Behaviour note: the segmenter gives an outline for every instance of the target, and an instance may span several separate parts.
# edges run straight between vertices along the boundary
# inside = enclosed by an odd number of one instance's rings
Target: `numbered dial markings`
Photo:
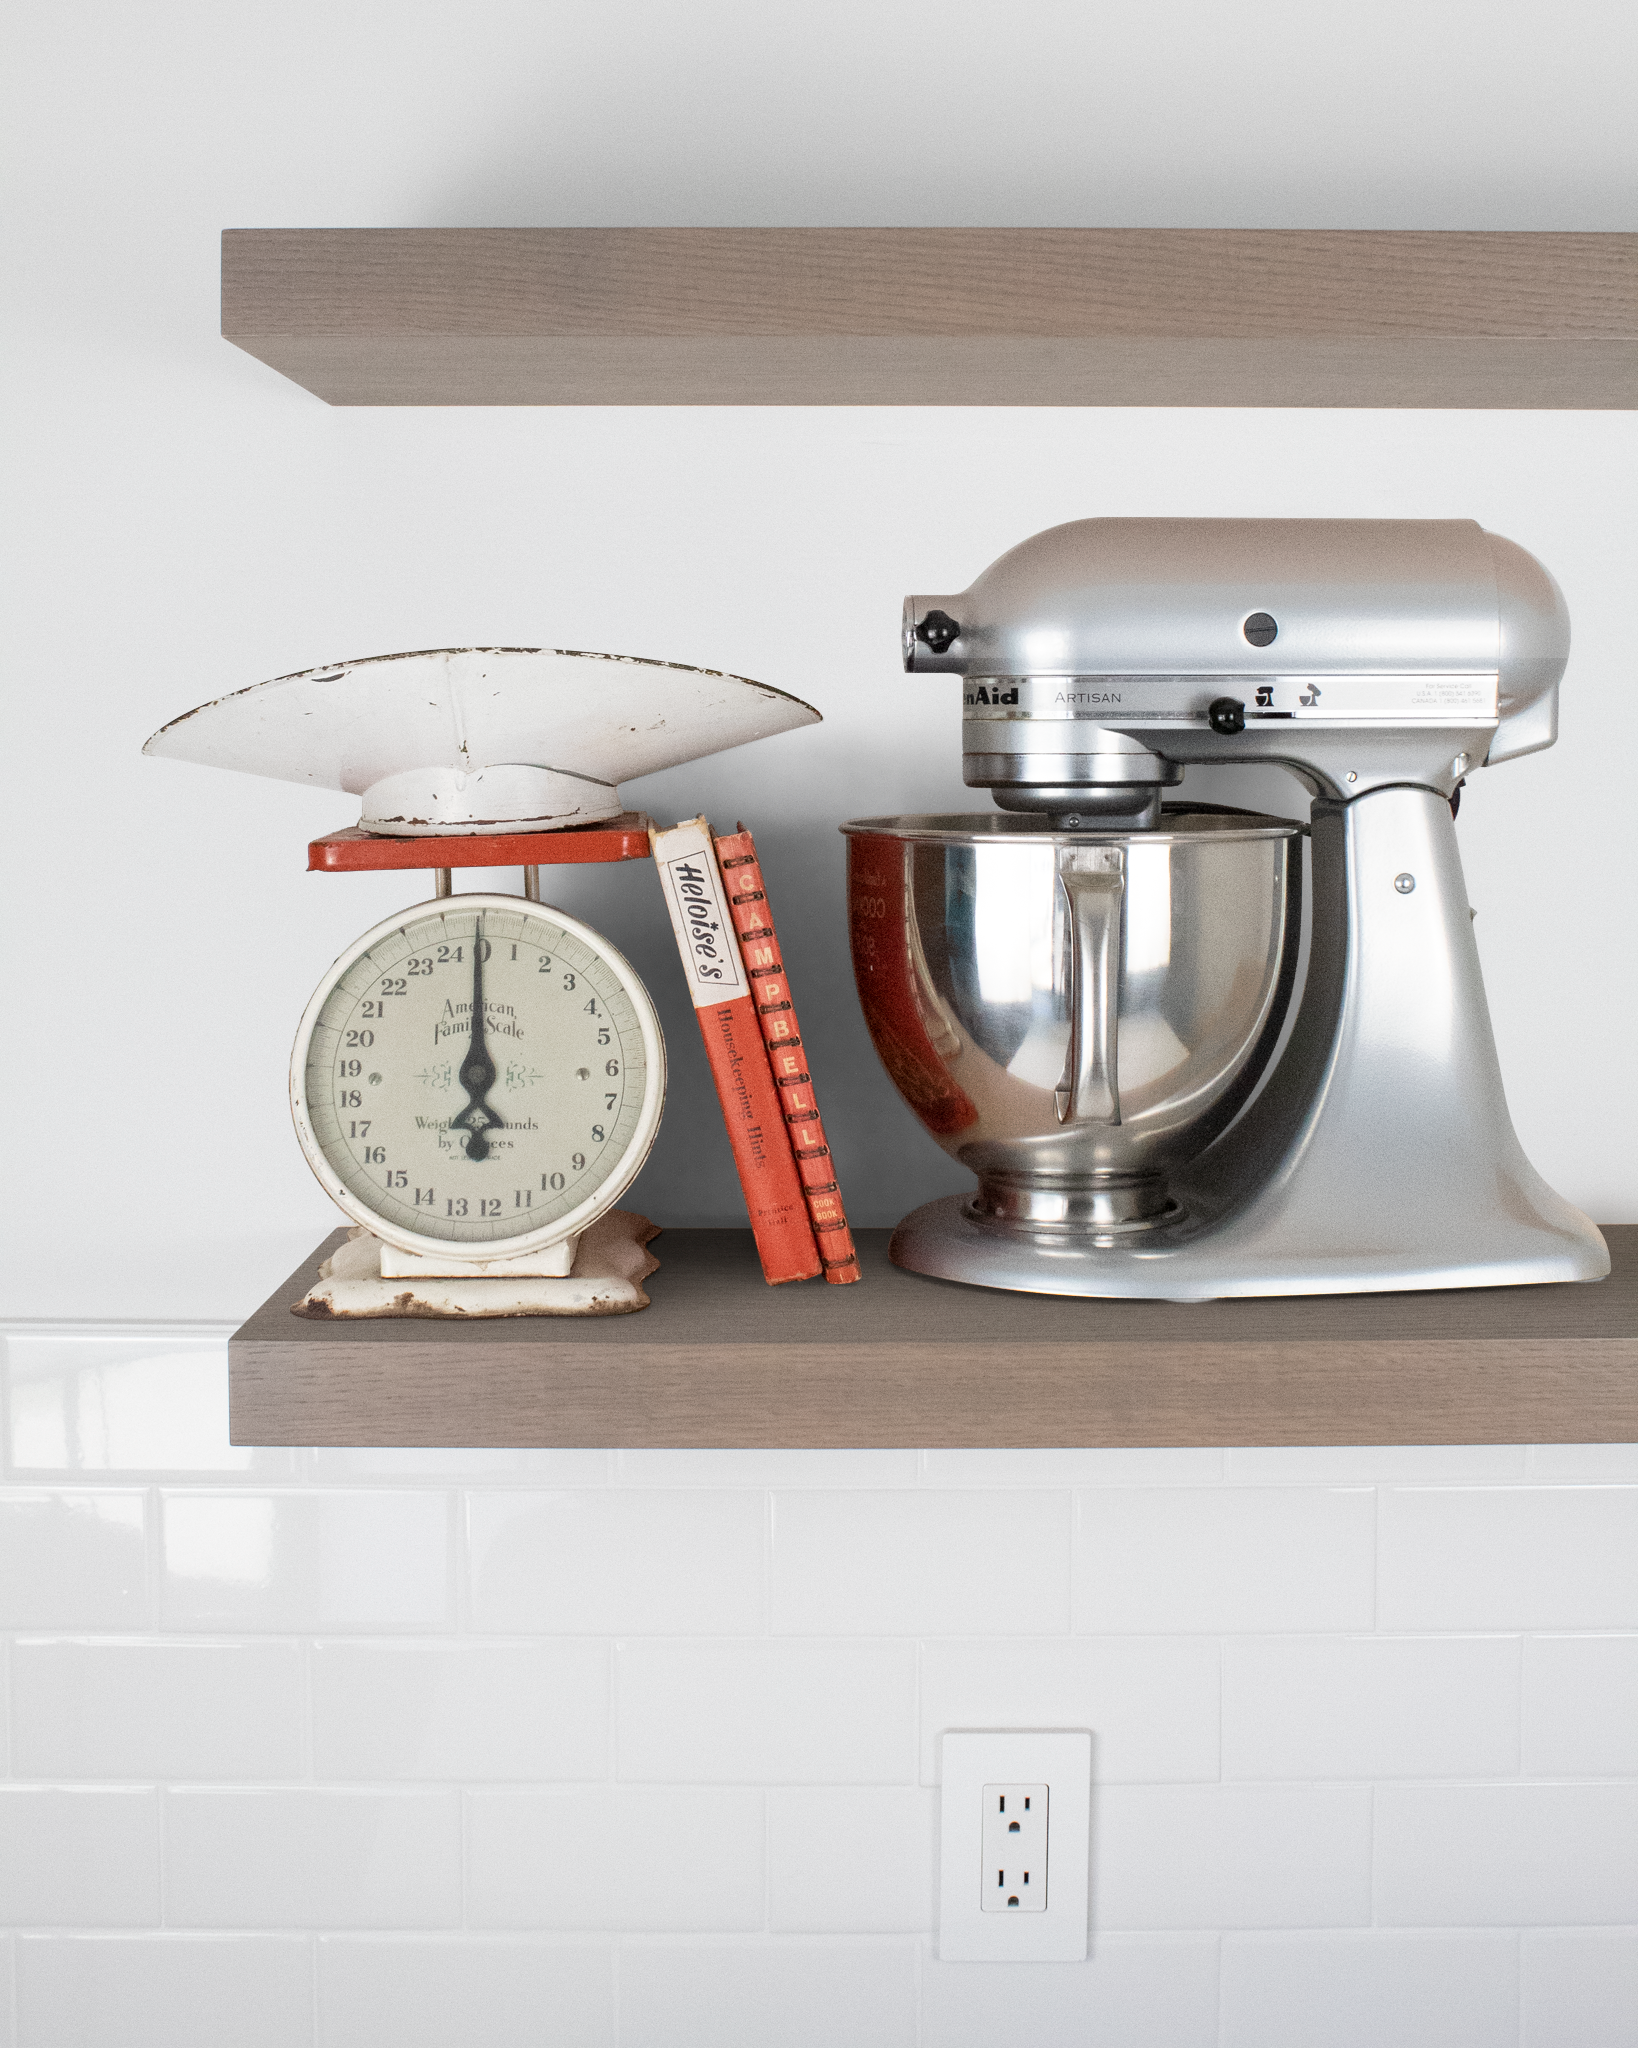
[[[478,1246],[543,1232],[589,1201],[625,1167],[611,1202],[640,1163],[659,1111],[643,1027],[652,1006],[628,967],[597,948],[582,926],[489,900],[480,908],[457,898],[381,931],[321,990],[298,1080],[313,1148],[353,1201],[396,1234]]]

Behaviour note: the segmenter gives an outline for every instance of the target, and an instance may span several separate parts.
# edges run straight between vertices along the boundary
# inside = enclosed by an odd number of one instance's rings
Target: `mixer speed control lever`
[[[1208,722],[1214,732],[1224,735],[1236,735],[1245,730],[1245,707],[1242,701],[1225,696],[1215,699],[1210,705],[1208,711]]]

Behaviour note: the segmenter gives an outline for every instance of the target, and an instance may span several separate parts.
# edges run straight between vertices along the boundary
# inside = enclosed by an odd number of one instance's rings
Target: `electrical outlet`
[[[941,1738],[941,1810],[939,1956],[946,1961],[1080,1961],[1087,1955],[1090,1839],[1091,1737],[1087,1731],[1011,1731],[949,1730]]]
[[[1047,1908],[1049,1843],[1048,1824],[1049,1788],[1048,1784],[985,1785],[984,1791],[981,1908],[986,1911],[1044,1912]]]

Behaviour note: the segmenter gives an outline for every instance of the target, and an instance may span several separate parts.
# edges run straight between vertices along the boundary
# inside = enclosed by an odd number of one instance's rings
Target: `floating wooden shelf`
[[[1070,1300],[973,1289],[899,1272],[887,1260],[888,1231],[858,1232],[864,1280],[854,1287],[764,1285],[748,1230],[666,1230],[646,1312],[602,1319],[523,1319],[461,1324],[414,1319],[316,1323],[291,1315],[339,1231],[230,1340],[231,1441],[259,1445],[806,1447],[1478,1443],[1638,1441],[1638,1225],[1606,1229],[1615,1271],[1598,1285],[1176,1304]]]
[[[223,235],[222,330],[226,338],[330,403],[344,405],[1072,405],[1624,408],[1638,404],[1638,234],[917,228],[516,228],[510,229],[231,230]]]

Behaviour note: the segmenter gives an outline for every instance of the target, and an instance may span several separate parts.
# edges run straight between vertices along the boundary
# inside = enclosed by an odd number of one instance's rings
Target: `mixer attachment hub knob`
[[[943,655],[960,635],[961,628],[958,622],[942,610],[933,609],[915,626],[915,634],[935,655]]]
[[[1245,707],[1243,702],[1226,696],[1213,700],[1208,710],[1208,721],[1212,730],[1223,735],[1241,734],[1245,728]]]

